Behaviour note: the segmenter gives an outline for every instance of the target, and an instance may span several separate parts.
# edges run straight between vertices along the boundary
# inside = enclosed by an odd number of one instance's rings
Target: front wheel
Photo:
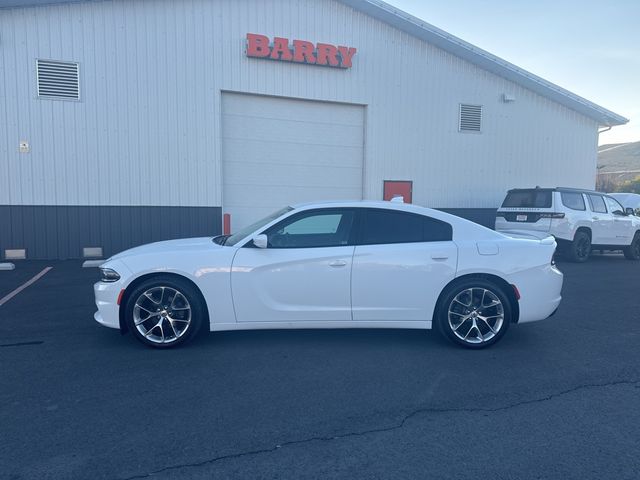
[[[640,233],[636,233],[633,238],[632,242],[629,246],[624,248],[623,251],[625,258],[636,261],[640,260]]]
[[[200,330],[205,311],[203,302],[194,287],[187,282],[170,276],[158,276],[143,282],[134,289],[128,297],[125,307],[125,318],[129,329],[142,343],[157,348],[169,348],[184,343]]]
[[[502,288],[490,281],[481,279],[470,279],[456,285],[446,293],[440,304],[440,308],[436,320],[436,325],[439,331],[452,341],[467,348],[478,349],[487,347],[495,343],[506,333],[512,320],[511,304]]]

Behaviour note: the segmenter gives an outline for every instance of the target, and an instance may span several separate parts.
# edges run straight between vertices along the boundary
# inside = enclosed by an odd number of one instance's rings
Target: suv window
[[[332,209],[306,211],[289,217],[268,229],[265,233],[268,237],[268,248],[310,248],[344,246],[348,245],[355,214],[353,210]]]
[[[561,199],[564,206],[570,209],[575,210],[579,210],[583,211],[586,210],[586,207],[582,193],[566,192],[561,192]]]
[[[452,226],[445,222],[421,215],[397,211],[368,209],[365,214],[360,244],[366,245],[446,241],[452,240]]]
[[[607,213],[607,211],[604,200],[602,196],[598,195],[589,194],[588,197],[591,208],[592,211],[598,213]]]
[[[510,208],[516,208],[520,207],[525,208],[550,208],[552,205],[552,190],[530,189],[528,190],[517,190],[509,191],[501,207]]]
[[[625,211],[621,204],[614,199],[610,197],[605,197],[606,202],[609,210],[612,213],[621,212],[618,214],[624,214]]]

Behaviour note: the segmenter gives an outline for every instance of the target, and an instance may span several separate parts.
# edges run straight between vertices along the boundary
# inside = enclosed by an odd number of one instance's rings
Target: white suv
[[[497,212],[495,227],[497,231],[531,230],[549,233],[556,238],[559,250],[571,260],[577,262],[583,262],[587,260],[592,250],[622,250],[626,258],[632,260],[640,260],[640,218],[625,210],[617,200],[603,193],[594,191],[564,188],[537,188],[531,189],[514,189],[509,191],[502,205]]]

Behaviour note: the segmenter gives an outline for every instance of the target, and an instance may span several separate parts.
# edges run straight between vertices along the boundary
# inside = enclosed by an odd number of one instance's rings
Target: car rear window
[[[369,209],[366,213],[361,238],[361,244],[366,245],[424,242],[452,241],[452,228],[450,224],[442,221],[421,215],[398,211]]]
[[[515,190],[508,193],[501,207],[510,208],[550,208],[552,205],[552,191],[550,190],[530,189],[532,190]]]

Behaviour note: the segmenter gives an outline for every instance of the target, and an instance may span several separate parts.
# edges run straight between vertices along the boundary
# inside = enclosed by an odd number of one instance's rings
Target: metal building
[[[599,127],[624,124],[627,120],[378,0],[3,0],[0,17],[0,252],[10,256],[26,251],[27,258],[78,258],[100,247],[105,255],[151,240],[221,233],[224,213],[230,215],[232,231],[285,204],[322,199],[380,199],[398,192],[417,204],[444,209],[489,224],[507,188],[541,185],[594,188]]]

